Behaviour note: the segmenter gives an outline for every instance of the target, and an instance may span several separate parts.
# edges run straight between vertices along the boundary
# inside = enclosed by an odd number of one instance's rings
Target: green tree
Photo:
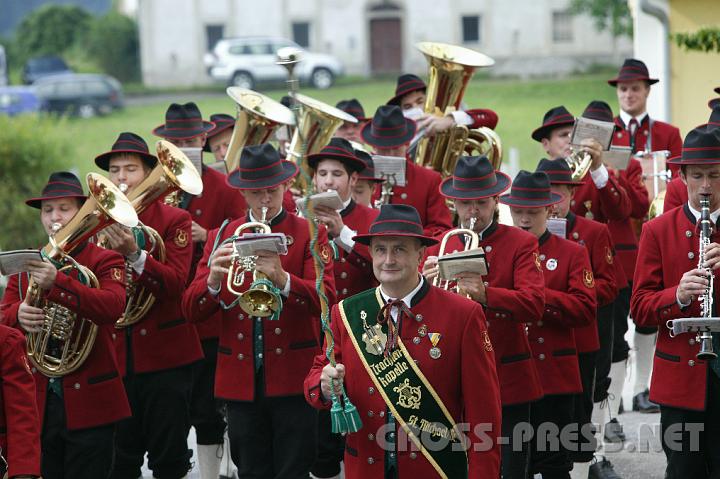
[[[88,28],[92,18],[90,14],[80,7],[67,5],[58,5],[46,4],[30,14],[22,21],[17,30],[15,36],[18,48],[24,59],[34,56],[56,54],[60,54],[73,46],[76,42],[80,40]]]
[[[586,14],[593,18],[597,31],[609,30],[614,37],[625,36],[631,37],[633,32],[633,20],[629,9],[627,0],[571,0],[570,5],[570,12],[574,14]]]
[[[137,81],[140,77],[139,44],[138,33],[136,22],[130,18],[115,12],[112,12],[93,21],[87,38],[87,52],[103,71],[123,81]]]
[[[671,34],[671,37],[679,47],[683,48],[687,51],[698,51],[706,53],[714,52],[715,53],[720,53],[720,28],[716,27],[703,27],[695,32],[689,33],[677,33]]]

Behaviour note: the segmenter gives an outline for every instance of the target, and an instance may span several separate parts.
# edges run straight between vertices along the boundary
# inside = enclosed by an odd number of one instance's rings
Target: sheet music
[[[257,251],[261,250],[274,251],[281,255],[287,254],[287,236],[283,233],[244,233],[235,242],[235,250],[238,255],[243,256],[255,256]]]
[[[562,218],[552,217],[547,219],[547,228],[551,233],[564,239],[566,238],[567,232],[567,218]]]
[[[603,152],[603,162],[608,166],[618,170],[626,170],[633,152],[630,147],[616,146],[611,146],[610,150]]]
[[[460,273],[467,272],[477,273],[481,275],[487,275],[488,271],[484,253],[482,249],[473,249],[475,250],[462,251],[454,253],[446,254],[438,258],[439,274],[442,279],[447,280],[454,280]]]
[[[373,155],[372,159],[374,164],[375,178],[388,180],[393,184],[399,186],[406,186],[406,159],[403,157],[396,157],[377,155]]]
[[[185,147],[180,149],[187,157],[190,161],[195,167],[197,171],[201,176],[202,172],[202,148],[194,147]]]
[[[27,271],[27,263],[31,260],[37,260],[42,261],[43,259],[39,250],[14,250],[0,253],[0,274],[7,276],[18,273]]]
[[[319,206],[323,206],[335,210],[339,210],[343,209],[343,202],[338,193],[334,190],[328,190],[328,191],[312,195],[310,197],[312,207]],[[298,211],[303,211],[306,200],[305,198],[299,198],[296,203],[297,205]]]
[[[574,125],[571,137],[571,144],[576,146],[581,145],[582,141],[586,139],[594,139],[602,145],[603,149],[607,151],[610,147],[612,140],[614,129],[614,123],[579,117],[576,121]]]

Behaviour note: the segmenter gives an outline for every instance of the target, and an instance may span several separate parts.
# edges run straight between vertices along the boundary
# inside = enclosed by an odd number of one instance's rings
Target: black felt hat
[[[495,170],[487,157],[483,156],[459,156],[453,174],[442,182],[440,186],[440,191],[443,196],[456,199],[480,199],[498,195],[506,191],[510,184],[510,177],[504,173]]]
[[[240,158],[239,167],[228,175],[227,182],[230,186],[240,189],[255,189],[270,188],[283,183],[297,175],[298,169],[294,163],[281,159],[276,149],[268,143],[259,145],[248,146],[243,148]]]
[[[401,204],[387,204],[381,206],[380,212],[370,227],[368,233],[353,237],[353,240],[365,245],[369,245],[373,237],[395,236],[412,237],[419,239],[423,245],[427,246],[435,244],[439,241],[424,235],[423,228],[418,212],[413,206]]]
[[[513,207],[526,208],[534,208],[550,206],[563,200],[561,196],[551,192],[549,176],[543,172],[529,172],[522,169],[513,181],[509,194],[500,197],[500,202]]]
[[[42,201],[46,200],[62,198],[76,198],[85,200],[87,197],[83,192],[82,186],[77,176],[70,172],[63,171],[51,173],[47,183],[42,190],[40,196],[28,199],[25,203],[29,206],[37,209],[41,208]]]

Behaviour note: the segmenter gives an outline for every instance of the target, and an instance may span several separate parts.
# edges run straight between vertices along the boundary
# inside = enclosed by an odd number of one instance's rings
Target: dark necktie
[[[630,143],[631,151],[635,152],[636,136],[636,135],[639,125],[636,119],[632,118],[630,122],[629,121],[628,129],[630,136]]]

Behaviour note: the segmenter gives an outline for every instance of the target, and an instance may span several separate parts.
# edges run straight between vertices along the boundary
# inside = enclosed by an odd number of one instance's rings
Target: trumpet
[[[471,217],[469,221],[469,228],[463,228],[462,226],[449,231],[444,235],[441,241],[438,256],[439,260],[446,252],[447,244],[450,238],[461,235],[465,236],[465,235],[469,236],[469,241],[464,242],[465,246],[464,251],[473,250],[479,248],[479,235],[474,231],[474,227],[477,220],[475,217]],[[432,284],[445,290],[449,290],[450,280],[444,280],[440,278],[439,272],[438,274],[433,280]],[[457,285],[453,288],[455,292],[459,293],[459,288]],[[465,295],[469,298],[471,296]]]
[[[579,181],[583,179],[591,167],[592,161],[592,157],[587,151],[581,150],[571,150],[571,154],[564,158],[568,165],[572,171],[572,181]]]
[[[258,317],[267,317],[275,314],[280,308],[279,298],[270,289],[269,280],[265,274],[257,271],[255,267],[256,256],[241,256],[234,251],[231,257],[226,286],[230,292],[239,298],[239,305],[248,315]],[[262,206],[262,216],[260,222],[252,221],[241,224],[234,232],[234,237],[239,237],[244,231],[253,229],[266,234],[271,233],[271,229],[266,219],[268,208]],[[245,272],[253,271],[253,282],[246,291],[240,291],[240,287],[245,283]]]

